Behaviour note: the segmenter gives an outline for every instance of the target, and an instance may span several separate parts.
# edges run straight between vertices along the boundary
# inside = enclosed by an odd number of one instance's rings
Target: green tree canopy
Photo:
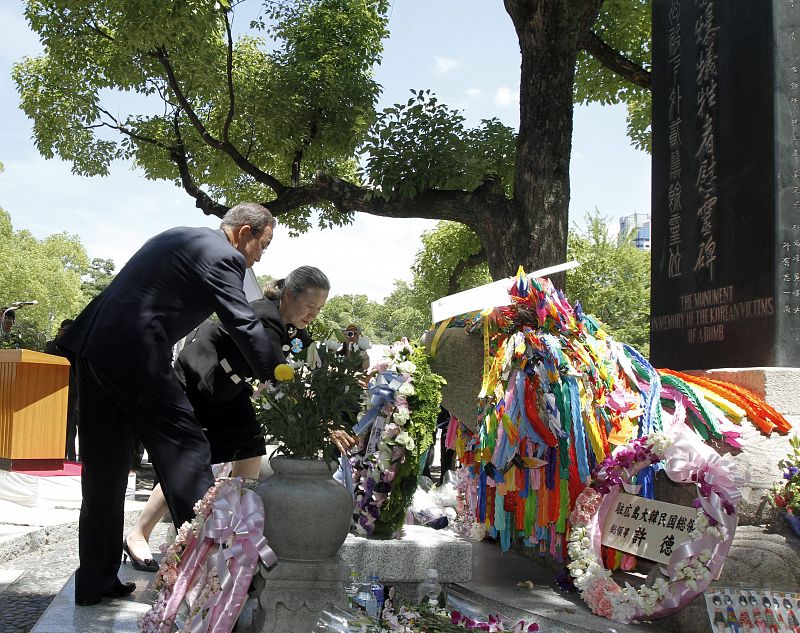
[[[81,276],[89,265],[88,257],[78,237],[64,233],[54,234],[38,240],[27,230],[14,231],[9,213],[0,208],[0,307],[21,301],[38,301],[38,305],[20,308],[17,313],[16,334],[25,333],[24,341],[12,336],[3,341],[4,346],[16,346],[22,344],[38,349],[42,349],[46,337],[52,337],[61,320],[74,317],[85,303],[81,289]]]
[[[375,317],[380,305],[376,302],[372,301],[365,295],[344,294],[330,297],[320,313],[314,323],[314,331],[320,335],[326,335],[334,330],[343,330],[349,325],[354,324],[360,327],[363,334],[373,340],[375,339]]]
[[[568,256],[580,262],[581,266],[568,272],[566,294],[571,303],[579,301],[584,311],[595,315],[604,322],[609,333],[621,342],[629,344],[642,351],[646,358],[649,353],[650,260],[650,252],[636,249],[632,244],[633,234],[618,238],[609,235],[608,220],[596,212],[586,215],[586,227],[583,231],[574,227],[570,234]]]
[[[322,227],[349,223],[356,211],[387,217],[415,217],[457,221],[471,228],[482,245],[493,278],[514,274],[518,265],[533,269],[565,261],[567,242],[573,102],[627,102],[630,107],[630,131],[636,145],[647,147],[649,72],[649,0],[503,0],[517,35],[521,53],[520,124],[517,132],[493,118],[468,128],[461,114],[441,102],[427,90],[414,90],[409,101],[375,112],[380,89],[371,72],[380,61],[388,22],[389,0],[187,0],[179,3],[154,0],[26,0],[26,16],[45,47],[44,55],[20,62],[13,70],[23,109],[33,120],[36,146],[45,157],[61,156],[80,174],[107,174],[113,159],[130,158],[149,178],[171,180],[183,187],[205,213],[220,215],[233,203],[247,199],[263,202],[294,231],[307,230],[317,209]],[[119,112],[117,101],[120,93],[136,93],[135,111]],[[258,15],[247,29],[233,19],[242,15]]]
[[[488,283],[492,280],[486,261],[486,254],[477,235],[465,225],[454,222],[439,222],[434,229],[422,234],[422,247],[418,252],[412,267],[413,277],[413,306],[426,315],[427,321],[431,320],[431,303],[439,298]]]
[[[415,295],[415,290],[406,281],[396,280],[394,289],[391,294],[386,297],[383,304],[379,305],[375,315],[373,325],[375,333],[375,341],[379,343],[388,344],[399,340],[405,337],[410,341],[417,341],[425,330],[430,326],[430,309],[424,312],[417,307],[418,301]]]
[[[113,280],[115,268],[115,264],[112,259],[93,258],[82,280],[81,288],[86,304],[103,291]]]

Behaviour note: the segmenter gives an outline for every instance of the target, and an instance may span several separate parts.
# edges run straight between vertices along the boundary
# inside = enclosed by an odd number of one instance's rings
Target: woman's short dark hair
[[[302,266],[295,269],[288,274],[285,279],[279,279],[267,285],[264,289],[264,293],[267,298],[273,299],[277,299],[281,297],[284,291],[288,289],[295,298],[307,290],[312,289],[320,289],[326,291],[330,291],[330,282],[327,276],[318,268],[311,266]]]

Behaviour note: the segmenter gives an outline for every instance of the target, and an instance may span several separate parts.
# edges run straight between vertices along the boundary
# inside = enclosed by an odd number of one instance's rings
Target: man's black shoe
[[[91,606],[99,603],[103,597],[112,599],[124,597],[130,595],[136,588],[136,584],[132,582],[122,583],[118,581],[118,584],[111,590],[103,594],[80,600],[76,598],[75,603],[80,606]]]

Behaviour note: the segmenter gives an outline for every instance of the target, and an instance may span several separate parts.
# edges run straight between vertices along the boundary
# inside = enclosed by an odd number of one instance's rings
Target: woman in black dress
[[[247,380],[253,373],[247,362],[219,322],[208,320],[189,336],[175,363],[175,370],[207,438],[211,449],[211,460],[213,464],[233,463],[232,476],[253,479],[258,477],[262,457],[266,452],[265,442],[251,402],[252,388]],[[265,298],[250,303],[255,314],[286,355],[310,343],[306,328],[316,317],[327,300],[330,284],[327,277],[318,268],[303,266],[292,271],[286,278],[265,289]],[[147,543],[151,532],[167,508],[158,485],[153,491],[135,526],[125,538],[123,548],[136,569],[152,571],[157,569]],[[331,439],[344,451],[355,442],[345,434],[339,433]]]

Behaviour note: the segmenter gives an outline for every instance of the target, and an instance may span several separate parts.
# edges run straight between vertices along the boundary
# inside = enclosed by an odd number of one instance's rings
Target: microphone
[[[12,307],[19,307],[29,305],[38,305],[39,302],[36,300],[32,300],[30,301],[26,301],[16,302],[12,303]]]

